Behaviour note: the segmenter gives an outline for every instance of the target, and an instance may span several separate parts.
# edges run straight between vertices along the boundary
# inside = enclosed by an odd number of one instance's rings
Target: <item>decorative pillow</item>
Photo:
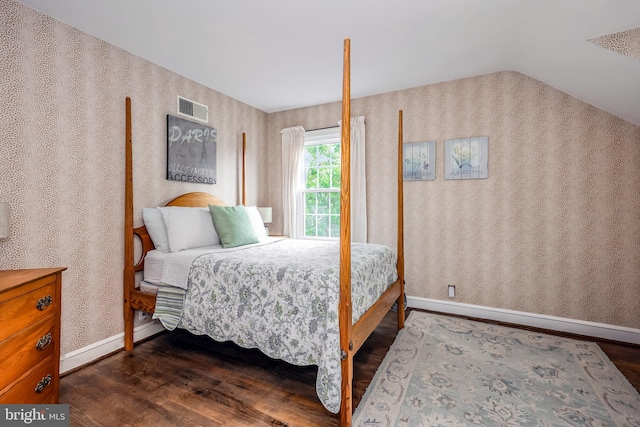
[[[260,240],[267,237],[265,226],[264,221],[263,223],[262,217],[256,206],[249,206],[245,207],[253,228],[257,238]]]
[[[156,249],[162,252],[170,252],[169,242],[165,225],[161,213],[155,208],[143,208],[143,218],[144,224],[153,242]]]
[[[166,228],[169,244],[170,252],[178,252],[182,250],[217,245],[221,243],[215,229],[208,209],[204,208],[180,207],[159,207],[158,210],[161,214]]]
[[[255,233],[253,226],[245,207],[241,204],[233,207],[209,205],[209,207],[215,228],[220,238],[223,248],[230,248],[248,244],[257,243],[259,240]]]

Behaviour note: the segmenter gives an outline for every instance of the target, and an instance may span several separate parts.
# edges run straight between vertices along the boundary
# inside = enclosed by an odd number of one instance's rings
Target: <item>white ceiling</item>
[[[336,101],[341,98],[343,39],[351,38],[351,95],[355,98],[498,71],[513,70],[521,72],[640,126],[640,61],[589,43],[587,39],[640,27],[640,0],[630,0],[258,0],[18,0],[24,4],[161,66],[266,112],[272,112]]]

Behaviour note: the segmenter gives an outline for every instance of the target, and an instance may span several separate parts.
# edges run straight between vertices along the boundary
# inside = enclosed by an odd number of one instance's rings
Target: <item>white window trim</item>
[[[339,126],[313,130],[305,131],[305,148],[308,146],[341,143],[341,128]],[[327,237],[307,236],[304,234],[305,212],[302,208],[304,205],[304,194],[307,192],[340,192],[340,188],[314,189],[305,189],[301,193],[299,199],[301,209],[297,209],[297,220],[300,225],[300,239],[319,240],[337,240],[337,237]]]

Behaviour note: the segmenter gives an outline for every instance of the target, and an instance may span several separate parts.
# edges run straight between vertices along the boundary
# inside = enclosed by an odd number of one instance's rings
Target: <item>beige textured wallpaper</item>
[[[3,102],[0,117],[3,138],[0,144],[0,200],[11,202],[11,236],[0,241],[0,269],[65,266],[69,269],[63,273],[62,350],[64,354],[123,332],[122,306],[125,96],[132,97],[134,158],[134,187],[136,226],[141,224],[142,207],[160,205],[179,194],[190,191],[210,191],[230,204],[240,202],[240,172],[242,132],[246,132],[251,150],[246,161],[252,166],[248,172],[248,203],[262,203],[258,195],[266,195],[266,184],[259,177],[265,167],[266,145],[267,114],[142,59],[10,0],[0,0],[0,96]],[[166,180],[166,114],[176,115],[177,94],[209,106],[209,125],[218,130],[217,155],[217,185],[183,183]]]
[[[640,27],[628,30],[589,39],[586,41],[588,41],[602,47],[635,59],[640,61]]]
[[[404,110],[404,142],[436,141],[436,181],[405,182],[405,261],[407,292],[410,296],[447,300],[446,285],[455,285],[457,302],[640,328],[640,138],[640,128],[520,73],[502,72],[353,100],[352,116],[365,115],[366,125],[369,241],[396,246],[396,154],[398,109]],[[281,205],[280,186],[280,129],[298,125],[310,129],[334,125],[341,117],[340,103],[269,114],[271,204]],[[489,136],[489,179],[453,181],[444,180],[444,140],[474,136]],[[272,228],[276,232],[282,219],[277,211]]]

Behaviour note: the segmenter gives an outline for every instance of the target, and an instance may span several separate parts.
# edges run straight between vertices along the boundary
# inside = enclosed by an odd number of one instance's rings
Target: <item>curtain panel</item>
[[[366,174],[365,165],[366,161],[365,152],[365,120],[364,116],[350,118],[351,162],[351,241],[366,243],[367,239],[366,180]]]
[[[304,159],[305,147],[304,149],[305,129],[301,126],[282,129],[282,171],[283,193],[283,234],[295,238],[301,237],[301,232],[302,224],[298,224],[296,206],[302,206],[300,203],[301,191],[303,187]]]

